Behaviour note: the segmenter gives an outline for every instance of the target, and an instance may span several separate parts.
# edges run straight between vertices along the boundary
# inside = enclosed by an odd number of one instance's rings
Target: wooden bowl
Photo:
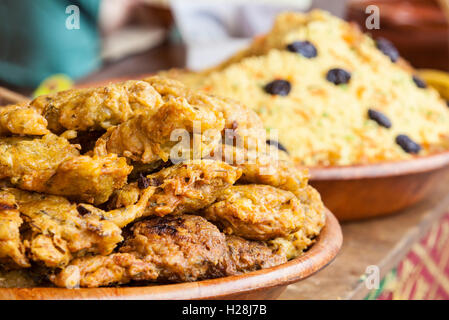
[[[32,300],[55,299],[275,299],[286,289],[287,285],[301,280],[312,275],[330,263],[336,256],[342,244],[342,233],[338,222],[331,212],[326,211],[326,224],[316,242],[309,250],[300,257],[278,266],[241,275],[202,281],[176,284],[141,287],[119,287],[83,289],[45,288],[6,288],[0,289],[0,299],[23,299]]]
[[[444,181],[443,177],[449,173],[449,151],[429,156],[419,157],[412,160],[366,165],[314,168],[310,168],[311,180],[310,184],[318,190],[325,204],[340,221],[362,219],[390,214],[411,206],[424,199],[438,189]]]

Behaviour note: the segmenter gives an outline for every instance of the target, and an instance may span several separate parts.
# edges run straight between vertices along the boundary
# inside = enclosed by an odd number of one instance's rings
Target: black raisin
[[[408,153],[412,153],[417,154],[421,150],[421,146],[406,135],[402,134],[396,137],[396,142],[404,151]]]
[[[391,59],[392,62],[395,62],[399,59],[400,55],[398,51],[391,41],[388,40],[384,38],[378,38],[376,41],[376,45],[378,49]]]
[[[335,68],[328,71],[326,78],[328,81],[334,83],[335,85],[346,84],[350,81],[351,77],[351,74],[347,71],[343,69],[337,68]]]
[[[79,214],[83,216],[90,213],[90,210],[89,210],[83,206],[82,205],[78,205],[77,208],[77,212],[78,210]]]
[[[298,53],[307,58],[313,58],[317,56],[317,50],[316,48],[311,42],[307,41],[296,41],[292,43],[287,45],[287,50],[293,52]]]
[[[291,85],[288,81],[284,80],[274,80],[266,85],[264,88],[265,92],[269,94],[274,95],[286,96],[290,93],[291,89]]]
[[[449,100],[446,100],[446,103],[449,108]]]
[[[413,78],[414,83],[415,83],[418,88],[427,88],[427,85],[425,81],[418,77],[419,76],[414,75]]]
[[[268,140],[265,142],[269,145],[277,147],[278,149],[287,153],[288,153],[288,151],[280,142],[273,140]]]
[[[386,128],[391,128],[392,124],[390,120],[387,116],[380,112],[372,109],[369,109],[368,112],[368,117],[372,120],[376,122],[381,126],[385,127]]]

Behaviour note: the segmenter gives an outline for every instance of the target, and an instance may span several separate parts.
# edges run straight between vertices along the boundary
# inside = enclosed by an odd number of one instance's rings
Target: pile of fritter
[[[178,82],[158,77],[153,77],[139,81],[131,81],[90,89],[76,89],[40,97],[28,103],[0,108],[0,267],[4,270],[22,270],[38,276],[41,285],[53,284],[60,287],[95,287],[140,282],[182,282],[228,276],[278,265],[299,255],[311,245],[323,226],[325,220],[324,207],[318,193],[308,185],[308,171],[296,168],[287,154],[267,143],[260,130],[264,130],[260,119],[254,112],[233,101],[191,91]],[[173,132],[181,132],[190,138],[186,145],[173,138]],[[182,155],[173,162],[173,154]],[[203,135],[206,130],[216,134]],[[230,132],[233,139],[225,139]]]

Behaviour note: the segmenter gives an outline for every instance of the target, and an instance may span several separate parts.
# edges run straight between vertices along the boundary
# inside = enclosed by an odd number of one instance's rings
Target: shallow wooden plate
[[[326,224],[316,242],[305,254],[282,265],[241,275],[209,280],[187,283],[141,287],[121,287],[82,289],[45,288],[0,288],[0,299],[26,299],[32,300],[55,299],[275,299],[285,290],[286,286],[310,276],[329,264],[336,256],[342,244],[342,233],[338,222],[331,212],[326,211]]]
[[[449,151],[429,156],[419,157],[406,161],[353,166],[310,168],[311,183],[319,192],[325,204],[340,221],[368,218],[390,214],[411,206],[426,198],[439,188],[444,180],[444,176],[449,174]]]

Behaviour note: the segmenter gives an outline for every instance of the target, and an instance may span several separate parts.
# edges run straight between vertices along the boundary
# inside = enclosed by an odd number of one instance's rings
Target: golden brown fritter
[[[88,253],[103,254],[109,254],[122,239],[120,228],[111,222],[103,220],[99,217],[94,215],[83,215],[83,211],[78,209],[76,204],[71,203],[63,197],[33,193],[12,188],[4,188],[3,192],[13,195],[18,205],[18,209],[24,220],[25,231],[23,235],[28,257],[32,260],[53,268],[65,266],[74,257]]]
[[[191,213],[202,209],[212,204],[222,192],[234,184],[241,174],[239,169],[222,162],[207,160],[198,160],[179,164],[162,170],[146,177],[145,181],[152,185],[157,187],[155,194],[151,197],[145,213],[146,216],[153,215],[163,216],[169,214]]]
[[[222,113],[225,120],[225,124],[224,129],[228,130],[230,141],[233,136],[240,140],[241,146],[252,149],[259,145],[265,145],[265,129],[261,120],[254,111],[244,106],[233,100],[226,98],[209,95],[197,91],[193,91],[180,82],[166,78],[155,76],[144,80],[152,85],[161,95],[166,102],[171,99],[181,97],[186,99],[189,104],[201,108],[213,109]]]
[[[10,178],[11,183],[23,189],[29,190],[40,191],[45,188],[45,184],[55,172],[58,166],[64,161],[75,157],[79,155],[76,146],[72,145],[65,139],[52,134],[48,134],[40,138],[20,137],[16,137],[0,138],[0,179]]]
[[[160,160],[167,161],[171,158],[174,162],[177,158],[198,159],[205,155],[218,146],[221,139],[220,134],[224,127],[224,120],[221,113],[205,106],[201,107],[189,104],[185,98],[172,98],[159,108],[156,113],[150,116],[146,115],[139,115],[115,127],[110,128],[97,142],[93,153],[101,155],[112,153],[125,156],[134,161],[149,163]],[[184,141],[178,142],[178,135],[176,129]]]
[[[301,193],[298,197],[304,205],[305,211],[305,219],[302,227],[298,231],[284,237],[280,237],[269,241],[270,247],[277,251],[280,255],[284,256],[288,259],[292,259],[297,257],[303,253],[303,251],[313,244],[314,240],[319,234],[325,223],[325,208],[321,200],[319,193],[311,186],[307,186],[301,190]]]
[[[266,142],[265,138],[266,132],[262,122],[255,112],[252,110],[231,99],[214,97],[215,99],[215,107],[222,112],[225,119],[225,129],[223,133],[224,141],[227,144],[251,150],[255,150],[260,149],[265,146]]]
[[[320,232],[325,223],[325,207],[317,190],[312,187],[313,186],[308,185],[307,187],[303,188],[301,193],[298,197],[302,203],[306,205],[306,219],[303,230],[304,228],[305,233],[309,238],[313,238],[319,235]]]
[[[194,91],[190,89],[180,82],[178,81],[167,78],[157,76],[153,76],[142,80],[151,85],[161,96],[164,102],[169,101],[174,98],[180,98],[184,99],[191,105],[199,107],[204,107],[215,108],[214,104],[214,100],[212,96],[202,93],[198,91]]]
[[[145,215],[149,199],[155,192],[156,188],[151,186],[142,190],[131,185],[125,185],[124,190],[130,190],[126,192],[119,193],[133,198],[125,200],[127,204],[110,211],[105,211],[91,205],[85,204],[78,204],[78,210],[82,210],[86,215],[94,215],[111,222],[122,228]]]
[[[46,119],[39,114],[35,109],[29,108],[24,103],[19,105],[12,105],[0,107],[0,134],[1,136],[13,134],[20,135],[43,135],[49,133]]]
[[[115,154],[109,154],[102,157],[94,155],[93,157],[85,156],[81,156],[67,160],[60,164],[54,174],[45,185],[44,192],[57,195],[62,195],[77,200],[97,204],[97,205],[106,202],[114,191],[122,187],[127,182],[127,178],[133,168],[128,165],[126,159],[117,157]]]
[[[108,208],[117,208],[130,206],[136,203],[144,188],[150,186],[156,187],[154,194],[151,196],[144,214],[145,216],[190,213],[200,210],[212,204],[223,191],[234,184],[241,174],[239,169],[218,161],[206,160],[195,160],[171,166],[153,174],[139,177],[138,182],[127,184],[121,189],[116,191],[111,198],[108,204]]]
[[[29,262],[25,254],[25,248],[22,242],[19,229],[23,222],[13,195],[4,191],[0,191],[0,263],[4,266],[13,268],[20,267],[25,268],[30,266]]]
[[[229,145],[222,145],[222,148],[215,151],[216,153],[211,157],[214,159],[219,159],[239,168],[242,170],[242,175],[238,182],[252,184],[265,184],[291,192],[298,196],[302,194],[302,190],[307,186],[309,176],[308,169],[296,167],[285,152],[277,150],[277,148],[268,146],[266,150],[262,150],[258,152],[243,148],[239,148]]]
[[[219,196],[216,203],[205,209],[202,213],[207,220],[217,223],[226,234],[234,234],[250,240],[269,240],[278,237],[286,236],[300,229],[304,223],[305,217],[305,208],[296,197],[293,193],[266,185],[241,185],[230,187]]]
[[[99,157],[80,156],[76,146],[72,145],[65,139],[49,133],[41,138],[14,137],[6,138],[0,138],[0,179],[8,178],[13,185],[25,190],[41,192],[57,195],[67,196],[73,199],[98,204],[106,202],[113,191],[120,188],[126,183],[128,174],[133,170],[127,163],[125,158],[120,158],[112,154]]]
[[[58,287],[95,287],[113,284],[121,284],[133,281],[167,281],[171,282],[192,281],[219,277],[234,274],[235,270],[229,258],[225,236],[212,224],[200,216],[185,215],[152,218],[136,223],[131,230],[132,234],[120,249],[120,253],[113,254],[109,256],[95,256],[76,259],[67,267],[51,279]]]
[[[82,131],[105,129],[123,122],[138,114],[145,113],[152,113],[162,104],[162,100],[159,94],[146,82],[133,80],[97,88],[79,89],[73,89],[49,95],[44,95],[38,97],[30,103],[30,107],[34,108],[40,112],[48,121],[48,127],[52,132],[61,133],[66,129]]]
[[[257,241],[249,241],[237,236],[231,236],[226,236],[226,241],[228,248],[230,258],[236,268],[237,272],[241,273],[248,272],[271,267],[287,262],[286,256],[276,253],[263,242]]]

